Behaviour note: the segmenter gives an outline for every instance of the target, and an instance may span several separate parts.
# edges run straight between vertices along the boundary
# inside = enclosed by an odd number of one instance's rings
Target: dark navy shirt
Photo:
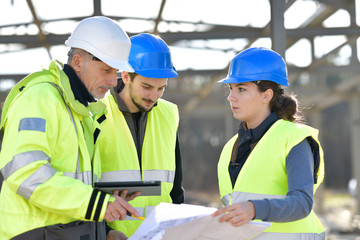
[[[280,119],[274,112],[269,117],[264,120],[259,126],[254,129],[246,129],[241,121],[238,132],[238,138],[240,141],[240,145],[239,145],[235,162],[229,165],[229,171],[231,178],[233,188],[239,173],[242,168],[252,149],[254,144],[256,144],[273,124]]]

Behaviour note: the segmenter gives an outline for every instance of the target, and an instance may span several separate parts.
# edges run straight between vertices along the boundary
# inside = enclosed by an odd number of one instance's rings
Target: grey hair
[[[79,54],[83,56],[85,56],[86,51],[82,49],[78,48],[72,48],[68,51],[67,55],[68,57],[67,64],[71,64],[72,61],[75,54]]]

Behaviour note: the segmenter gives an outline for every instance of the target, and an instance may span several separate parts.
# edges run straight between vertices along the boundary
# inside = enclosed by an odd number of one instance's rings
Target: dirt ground
[[[360,240],[360,216],[356,212],[356,206],[357,208],[356,200],[345,191],[335,191],[323,190],[321,194],[322,198],[317,195],[316,203],[321,206],[315,206],[315,211],[319,217],[320,220],[323,224],[326,230],[326,240]]]

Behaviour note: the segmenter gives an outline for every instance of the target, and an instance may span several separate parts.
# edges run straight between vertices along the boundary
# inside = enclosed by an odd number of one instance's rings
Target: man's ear
[[[273,96],[273,90],[271,89],[267,89],[264,93],[263,101],[264,103],[268,103],[272,100]]]
[[[76,71],[74,72],[81,72],[84,65],[85,60],[83,56],[77,53],[78,54],[74,54],[73,59],[71,63],[72,68]]]
[[[128,72],[124,71],[122,71],[122,80],[126,86],[126,83],[127,85],[130,80],[130,76]]]

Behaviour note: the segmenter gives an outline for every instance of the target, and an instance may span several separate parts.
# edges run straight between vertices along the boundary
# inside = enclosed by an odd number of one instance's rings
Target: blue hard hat
[[[279,54],[272,50],[262,47],[253,47],[245,50],[236,55],[231,61],[228,74],[226,78],[217,82],[226,83],[237,83],[248,82],[253,81],[264,80],[272,81],[284,86],[289,86],[287,75],[287,69],[286,64],[284,60]]]
[[[137,74],[145,77],[152,78],[170,78],[177,77],[178,75],[173,65],[171,58],[171,53],[169,48],[163,40],[159,37],[147,33],[143,33],[130,37],[131,44],[131,48],[129,58],[129,62]]]

